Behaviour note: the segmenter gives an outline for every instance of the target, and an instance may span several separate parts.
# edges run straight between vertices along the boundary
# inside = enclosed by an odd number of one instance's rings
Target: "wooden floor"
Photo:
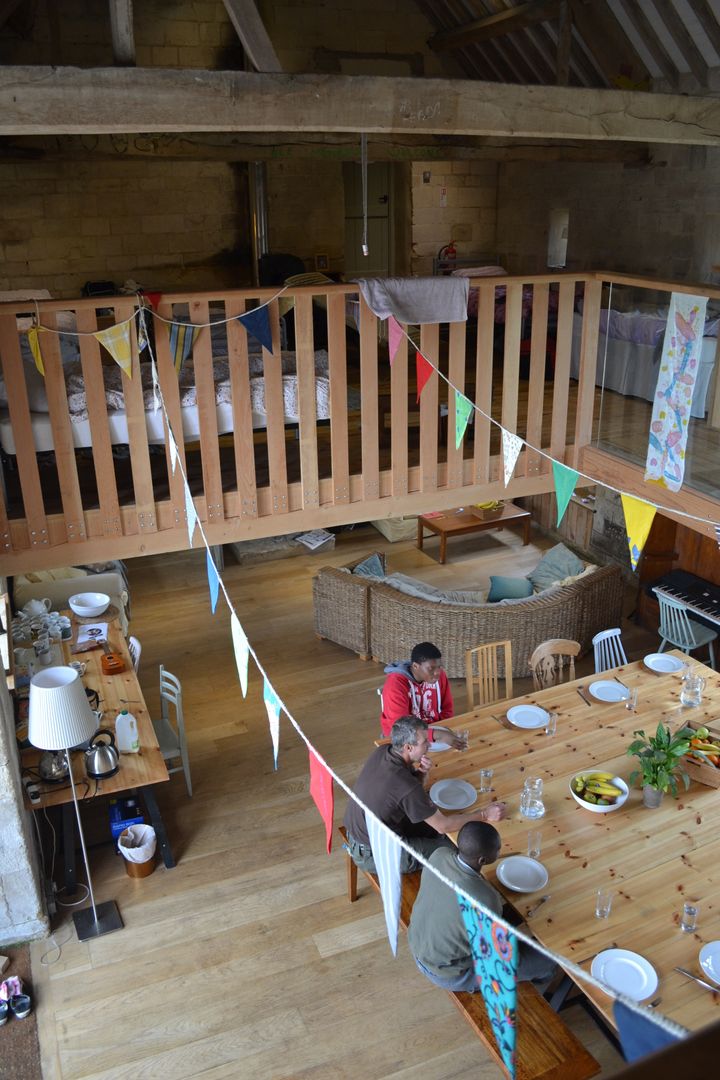
[[[33,945],[33,971],[45,1080],[212,1077],[392,1080],[496,1077],[501,1074],[446,996],[418,975],[402,936],[397,959],[389,950],[379,899],[366,888],[352,907],[346,899],[344,854],[338,849],[326,856],[322,822],[308,794],[308,752],[286,720],[281,721],[279,768],[275,773],[260,676],[252,663],[247,700],[241,698],[231,650],[228,612],[221,599],[216,617],[210,614],[204,554],[198,551],[129,562],[133,632],[144,645],[139,676],[152,711],[158,707],[158,662],[182,678],[195,796],[188,800],[181,774],[174,775],[159,796],[179,865],[171,872],[160,867],[147,879],[131,879],[108,844],[90,848],[97,900],[116,899],[126,927],[91,943],[79,944],[66,913],[54,929],[63,951],[56,964],[41,966],[48,942]],[[437,539],[429,540],[422,554],[409,541],[391,545],[369,525],[339,534],[336,551],[241,567],[229,561],[223,575],[242,623],[277,691],[315,744],[341,776],[352,783],[379,728],[376,689],[382,682],[381,668],[312,635],[311,577],[323,563],[341,564],[372,549],[388,550],[390,567],[439,583],[483,587],[490,573],[526,573],[549,542],[536,536],[526,549],[514,532],[484,533],[451,542],[446,567],[436,564]],[[610,1076],[620,1068],[620,1058],[578,1005],[563,1015]],[[625,641],[632,655],[642,656],[657,640],[630,628]],[[96,835],[106,812],[100,803],[88,831]],[[453,681],[459,710],[465,703],[464,683]],[[336,822],[341,819],[345,800],[337,791]]]

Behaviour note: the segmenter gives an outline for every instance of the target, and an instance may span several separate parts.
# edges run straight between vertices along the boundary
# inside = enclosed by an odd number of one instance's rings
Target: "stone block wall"
[[[269,162],[267,168],[268,230],[270,251],[295,254],[305,261],[308,270],[315,270],[314,255],[321,253],[329,255],[329,270],[343,270],[345,214],[342,163],[337,161],[309,160],[294,160],[283,162]]]
[[[432,274],[432,261],[442,247],[454,240],[459,258],[494,254],[496,245],[496,210],[498,165],[493,162],[462,161],[436,162],[413,162],[412,170],[412,273],[418,275]]]

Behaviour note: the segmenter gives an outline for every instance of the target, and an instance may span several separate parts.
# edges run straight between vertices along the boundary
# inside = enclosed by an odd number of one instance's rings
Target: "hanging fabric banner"
[[[130,338],[130,324],[125,322],[94,333],[93,335],[100,344],[106,349],[128,377],[132,377],[132,360]]]
[[[378,876],[383,903],[386,925],[391,948],[395,956],[397,952],[398,926],[401,897],[401,848],[394,834],[371,813],[366,813],[365,818],[370,845]]]
[[[514,935],[490,916],[480,911],[458,895],[458,899],[472,953],[475,973],[500,1054],[511,1078],[515,1077],[515,1057],[517,1030],[517,987],[518,941]]]
[[[427,359],[423,356],[421,352],[417,351],[416,356],[417,395],[417,402],[419,402],[422,391],[430,377],[433,373],[434,369]]]
[[[237,669],[243,697],[247,697],[249,651],[248,640],[235,612],[232,612],[231,619],[231,628],[234,652]]]
[[[517,460],[523,444],[523,440],[518,436],[502,428],[502,435],[504,479],[505,486],[507,486],[513,474]]]
[[[621,494],[632,567],[636,569],[651,527],[656,511],[656,507],[644,501],[625,494]]]
[[[39,334],[46,331],[43,327],[36,326],[30,328],[27,332],[28,342],[34,359],[35,365],[39,373],[44,376],[45,374],[44,364],[40,347]]]
[[[707,297],[673,293],[671,298],[653,405],[646,464],[645,480],[677,492],[683,484],[687,440],[693,395],[701,353],[707,301]]]
[[[193,499],[187,483],[185,481],[184,489],[186,514],[189,542],[190,547],[192,548],[194,534],[197,523],[197,514]]]
[[[274,759],[274,767],[277,771],[279,742],[279,721],[280,703],[274,690],[267,678],[265,676],[263,696],[268,716],[273,747]]]
[[[468,423],[470,417],[473,413],[473,404],[466,396],[455,390],[455,437],[456,449],[459,449],[465,433]]]
[[[403,331],[399,324],[393,315],[388,316],[388,331],[389,359],[391,365],[402,341],[405,336]]]
[[[170,350],[173,357],[173,363],[178,376],[185,361],[192,351],[193,347],[201,328],[183,324],[171,323],[168,328]]]
[[[310,794],[317,807],[326,828],[326,842],[327,854],[331,853],[332,841],[334,806],[334,794],[332,777],[326,767],[318,758],[313,750],[309,747]]]
[[[207,572],[210,595],[211,612],[215,614],[217,604],[219,589],[219,576],[209,548],[206,548],[206,556]]]
[[[272,352],[272,337],[269,317],[268,306],[264,306],[254,309],[237,317],[238,321],[245,327],[246,331],[256,338],[264,349]]]
[[[557,526],[559,526],[566,510],[570,499],[574,491],[579,474],[574,470],[560,463],[553,460],[552,465],[553,470],[557,505]]]

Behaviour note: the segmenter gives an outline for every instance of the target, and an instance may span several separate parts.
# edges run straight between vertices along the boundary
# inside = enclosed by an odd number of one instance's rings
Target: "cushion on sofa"
[[[468,605],[477,606],[487,603],[487,596],[485,590],[445,590],[439,598],[440,602],[451,604]]]
[[[580,574],[584,568],[584,563],[571,551],[560,542],[548,551],[533,570],[527,575],[536,592],[542,591],[554,583],[560,581],[569,576]]]
[[[495,603],[502,600],[525,598],[533,594],[533,585],[527,577],[511,577],[496,575],[490,575],[490,588],[487,598],[488,603]]]
[[[354,567],[352,572],[358,576],[373,577],[380,578],[384,577],[384,570],[381,558],[377,553],[373,553]]]
[[[438,601],[444,595],[442,591],[431,585],[404,574],[396,572],[388,575],[384,580],[384,584],[390,585],[392,587],[405,594],[425,599]]]

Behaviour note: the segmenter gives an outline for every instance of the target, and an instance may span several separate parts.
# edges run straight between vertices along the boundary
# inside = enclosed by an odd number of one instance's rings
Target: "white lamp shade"
[[[47,750],[67,749],[85,742],[94,734],[98,723],[91,709],[78,672],[67,666],[48,667],[37,673],[30,681],[28,739],[33,746]]]

